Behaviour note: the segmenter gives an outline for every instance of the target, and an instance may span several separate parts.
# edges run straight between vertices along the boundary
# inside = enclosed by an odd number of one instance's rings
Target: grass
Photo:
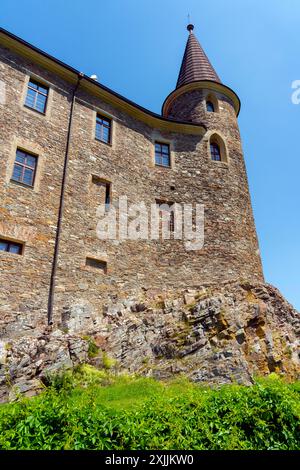
[[[53,377],[51,383],[40,396],[30,399],[22,398],[16,402],[0,406],[0,449],[135,449],[238,450],[259,450],[270,449],[294,450],[300,448],[300,384],[287,384],[273,374],[269,379],[259,380],[252,388],[235,385],[225,386],[214,390],[189,383],[186,378],[164,383],[146,378],[115,375],[105,370],[96,370],[89,366],[83,366],[73,374],[68,373]]]

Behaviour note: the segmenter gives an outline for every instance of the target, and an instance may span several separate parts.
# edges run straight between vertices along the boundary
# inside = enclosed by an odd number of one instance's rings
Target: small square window
[[[171,166],[170,151],[170,145],[157,142],[155,144],[155,164],[159,166],[169,167]]]
[[[45,114],[48,96],[49,89],[43,85],[42,85],[35,81],[30,79],[28,85],[26,98],[25,102],[25,106],[26,106],[39,112],[40,113]]]
[[[96,118],[96,128],[95,135],[96,139],[102,142],[109,144],[111,143],[111,121],[110,119],[105,117],[98,114]]]
[[[34,183],[37,163],[37,157],[31,154],[29,154],[17,148],[15,163],[14,164],[13,172],[11,180],[28,186],[33,187]]]
[[[156,200],[157,209],[158,209],[160,215],[160,219],[166,217],[168,221],[168,228],[171,233],[175,232],[175,207],[174,202],[169,202],[158,200]]]
[[[15,254],[22,255],[23,251],[23,246],[21,243],[13,242],[9,240],[4,239],[0,239],[0,251],[3,251]]]
[[[94,175],[92,175],[92,182],[95,186],[97,188],[101,191],[102,195],[104,193],[102,201],[105,205],[105,210],[109,212],[111,205],[111,196],[112,186],[111,182]]]
[[[86,266],[102,271],[105,274],[107,274],[107,262],[100,260],[88,257],[86,259]]]

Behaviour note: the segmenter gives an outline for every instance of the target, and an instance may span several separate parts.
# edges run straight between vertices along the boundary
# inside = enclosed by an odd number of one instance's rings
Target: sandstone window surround
[[[51,111],[53,99],[53,87],[50,82],[39,76],[31,73],[25,76],[24,85],[20,105],[24,111],[41,119],[45,120],[49,120],[51,116]],[[36,84],[40,88],[38,89],[33,88]],[[47,97],[44,91],[42,90],[47,90]]]
[[[6,252],[12,254],[19,255],[23,255],[24,251],[24,243],[18,242],[14,240],[4,238],[0,238],[0,252]]]
[[[7,168],[5,181],[8,186],[14,186],[14,190],[17,190],[16,185],[22,191],[26,191],[30,190],[34,192],[39,192],[41,184],[42,177],[44,173],[44,168],[46,161],[46,155],[44,154],[44,150],[38,143],[22,138],[14,137],[12,143],[7,164]],[[34,181],[32,186],[24,183],[13,178],[15,167],[18,163],[16,158],[19,150],[22,153],[36,158],[36,164],[35,168]]]
[[[17,148],[13,170],[12,174],[11,181],[18,183],[24,186],[32,188],[34,187],[36,172],[37,168],[38,156],[28,152],[24,151],[23,149]]]
[[[229,161],[228,152],[228,150],[225,139],[218,132],[212,131],[209,136],[208,141],[208,154],[211,161],[212,162],[216,164],[223,164],[221,163],[228,165]]]
[[[219,144],[214,142],[211,142],[210,146],[211,156],[213,161],[221,161],[221,152]]]

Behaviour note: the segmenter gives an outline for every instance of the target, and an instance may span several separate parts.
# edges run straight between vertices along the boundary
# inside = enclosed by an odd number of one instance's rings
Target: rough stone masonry
[[[234,383],[250,385],[257,376],[263,376],[274,372],[290,380],[296,380],[300,374],[299,346],[300,342],[300,314],[271,286],[259,283],[249,284],[225,283],[225,284],[173,292],[144,291],[135,297],[118,298],[103,307],[101,316],[85,304],[75,306],[65,311],[60,326],[53,330],[46,327],[28,330],[18,337],[14,335],[0,343],[0,400],[15,399],[19,391],[30,397],[39,392],[52,374],[71,369],[80,364],[89,363],[97,367],[104,367],[104,357],[113,359],[113,372],[136,373],[161,379],[166,379],[182,374],[194,382],[215,385]],[[93,343],[93,355],[89,352]]]
[[[63,363],[67,366],[87,359],[87,347],[81,335],[87,331],[116,357],[120,365],[131,370],[141,370],[138,360],[146,349],[150,359],[155,359],[154,375],[184,370],[194,380],[220,381],[217,377],[240,377],[243,382],[262,360],[265,372],[278,367],[281,348],[266,339],[263,348],[254,342],[255,353],[244,351],[252,336],[265,337],[262,329],[282,328],[280,316],[283,308],[288,347],[292,348],[293,365],[297,363],[293,327],[289,322],[297,315],[280,297],[271,314],[262,311],[259,302],[254,302],[250,310],[240,310],[228,302],[225,285],[254,285],[259,282],[262,290],[270,292],[264,281],[237,119],[241,104],[235,92],[220,81],[189,25],[189,36],[176,89],[166,98],[161,116],[146,110],[4,30],[0,29],[0,76],[1,90],[0,113],[0,336],[2,343],[2,386],[8,373],[10,383],[18,382],[23,375],[31,382],[48,366]],[[183,240],[99,240],[96,231],[98,206],[107,202],[108,187],[110,205],[116,204],[119,197],[126,196],[129,203],[144,202],[147,207],[156,202],[203,204],[205,209],[204,246],[197,251],[187,251]],[[181,307],[180,299],[172,307],[154,308],[145,303],[146,314],[135,304],[142,294],[161,293],[163,298],[188,289],[199,294],[211,286],[215,296],[209,296],[189,310]],[[13,178],[19,150],[34,157],[36,163],[33,184]],[[28,96],[33,93],[30,83],[48,95],[43,113]],[[97,138],[96,124],[98,117],[109,122],[109,140]],[[156,143],[168,148],[168,164],[158,164]],[[53,296],[53,310],[49,305],[50,292]],[[265,319],[256,328],[256,317]],[[267,349],[277,352],[273,359]],[[220,296],[216,294],[216,285],[220,285]],[[248,318],[255,325],[247,327]],[[51,309],[51,325],[47,326]],[[281,359],[285,371],[287,362]],[[230,310],[223,315],[222,308]]]

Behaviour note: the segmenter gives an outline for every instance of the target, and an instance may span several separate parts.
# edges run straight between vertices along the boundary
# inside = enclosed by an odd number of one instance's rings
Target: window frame
[[[206,102],[206,111],[209,113],[213,113],[217,112],[215,110],[215,106],[213,102],[209,99]],[[211,109],[208,108],[210,107]]]
[[[220,145],[216,142],[210,142],[210,150],[211,160],[215,162],[222,162],[222,157]],[[217,154],[218,156],[218,158],[214,158]],[[217,152],[214,151],[217,149]]]
[[[95,129],[95,140],[110,146],[112,145],[112,132],[113,122],[112,118],[100,113],[101,112],[96,112]],[[109,138],[108,141],[104,140],[102,139],[104,138],[99,138],[97,135],[98,124],[102,127],[101,128],[101,134],[103,137],[103,128],[109,129],[108,130],[108,134]],[[105,121],[109,122],[109,126],[103,124],[103,121]],[[97,119],[102,120],[101,124],[97,122],[99,121]]]
[[[35,79],[30,76],[28,81],[27,83],[25,97],[24,105],[26,108],[36,112],[40,114],[41,115],[46,115],[50,90],[49,86]],[[34,106],[30,106],[27,102],[28,94],[29,90],[31,90],[35,92],[34,104],[36,104],[38,95],[43,95],[41,96],[47,97],[46,98],[43,111],[40,110]],[[39,90],[39,87],[43,88],[47,90],[47,94],[44,93]],[[31,83],[37,86],[37,89],[34,88],[30,86]]]
[[[175,233],[176,221],[176,203],[174,202],[158,199],[154,200],[159,213],[159,222],[161,225],[163,212],[167,212],[170,216],[168,222],[168,229],[171,235]],[[160,207],[164,205],[168,205],[168,210],[161,210]]]
[[[226,139],[222,134],[217,131],[212,131],[208,133],[207,146],[207,156],[212,163],[217,165],[229,167],[230,163],[230,157]],[[213,158],[212,146],[217,145],[219,150],[220,160]]]
[[[33,189],[35,184],[37,171],[38,163],[38,157],[37,155],[22,149],[18,147],[16,150],[15,154],[15,158],[13,164],[13,169],[10,181],[16,184],[22,185],[22,186]],[[23,181],[24,180],[20,181],[18,180],[13,178],[14,173],[16,165],[17,166],[22,168],[22,178],[23,178],[25,173],[26,169],[33,170],[32,184],[29,184]],[[18,152],[24,153],[27,159],[27,155],[28,156],[35,159],[35,167],[32,167],[23,163],[18,162],[17,160],[17,156]]]
[[[172,166],[171,151],[171,147],[170,143],[165,142],[157,140],[154,143],[154,156],[155,166],[163,168],[171,168]],[[156,147],[158,144],[161,148],[161,150],[159,153],[159,157],[161,160],[160,164],[159,162],[158,164],[157,157],[157,152]],[[168,157],[168,165],[163,164],[162,162],[165,155],[169,156]],[[162,151],[163,147],[167,147],[168,148],[168,152],[167,154]]]

